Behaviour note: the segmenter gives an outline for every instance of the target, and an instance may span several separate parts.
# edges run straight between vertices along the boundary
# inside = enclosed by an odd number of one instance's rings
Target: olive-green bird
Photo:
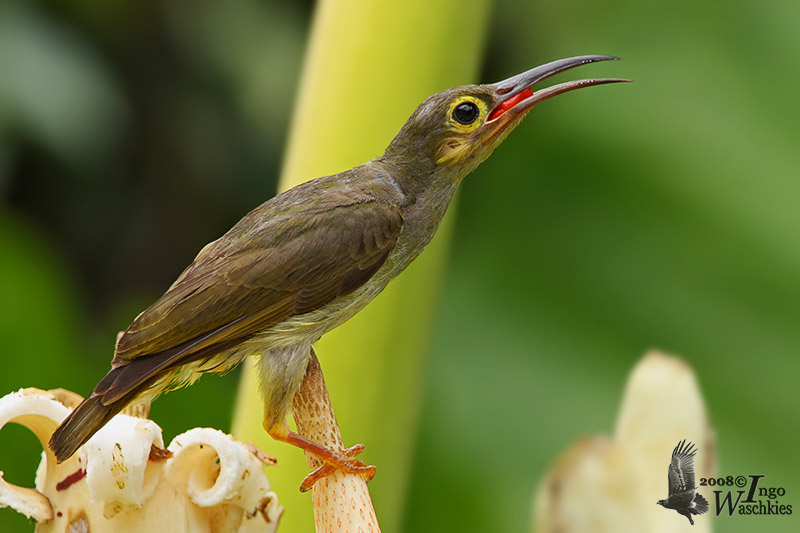
[[[222,237],[206,246],[161,298],[139,315],[118,340],[111,370],[54,433],[49,443],[60,463],[69,457],[118,412],[130,404],[148,401],[168,390],[192,383],[204,372],[225,372],[250,355],[259,356],[259,374],[264,403],[264,427],[271,436],[319,455],[329,466],[370,476],[375,470],[345,454],[335,453],[290,431],[286,419],[294,396],[302,382],[314,342],[361,310],[419,255],[432,238],[461,180],[487,158],[536,103],[577,88],[629,80],[606,78],[567,82],[533,92],[532,85],[566,69],[592,62],[619,59],[611,56],[589,55],[553,61],[495,84],[463,86],[438,93],[423,101],[380,157],[350,170],[310,181],[282,193],[250,212]]]

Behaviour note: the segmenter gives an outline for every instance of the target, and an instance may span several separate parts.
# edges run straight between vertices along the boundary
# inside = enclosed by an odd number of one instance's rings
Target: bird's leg
[[[359,444],[338,453],[330,449],[291,431],[268,430],[269,434],[277,440],[288,443],[314,455],[324,463],[310,473],[300,486],[301,493],[310,490],[317,481],[331,474],[337,469],[350,474],[361,475],[368,481],[374,477],[376,470],[376,466],[369,466],[354,457],[362,452],[364,448],[364,444]]]
[[[335,472],[336,468],[328,463],[325,463],[307,475],[303,482],[301,484],[300,491],[305,492],[311,489],[317,481]],[[360,454],[364,450],[365,446],[362,444],[358,444],[343,451],[344,455],[350,458]],[[372,469],[371,473],[367,472],[364,477],[369,482],[375,474],[375,467],[373,466],[366,467]]]
[[[341,436],[319,363],[312,348],[305,375],[298,391],[293,398],[292,412],[297,425],[297,433],[290,431],[285,421],[278,422],[271,418],[272,424],[265,420],[265,429],[273,438],[300,448],[307,452],[307,460],[312,471],[305,479],[299,489],[304,492],[311,489],[316,482],[338,470],[348,474],[360,475],[369,482],[375,474],[376,468],[354,458],[365,448],[360,444],[344,450]]]

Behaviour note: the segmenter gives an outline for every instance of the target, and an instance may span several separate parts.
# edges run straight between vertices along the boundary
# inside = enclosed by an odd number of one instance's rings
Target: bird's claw
[[[325,463],[321,466],[307,475],[300,487],[300,492],[306,492],[312,488],[316,482],[330,475],[339,470],[349,474],[362,475],[367,482],[373,478],[376,472],[376,467],[372,465],[367,465],[354,457],[362,453],[365,447],[363,444],[358,444],[345,450],[340,454],[336,454],[329,458],[322,458]]]

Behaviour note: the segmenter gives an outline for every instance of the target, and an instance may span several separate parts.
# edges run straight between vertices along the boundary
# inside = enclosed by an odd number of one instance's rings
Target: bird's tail
[[[700,493],[696,493],[693,501],[695,505],[693,512],[699,515],[708,512],[709,508],[709,503]]]
[[[93,435],[121,410],[125,407],[126,402],[115,402],[109,405],[103,405],[101,395],[93,394],[81,402],[69,415],[56,430],[51,437],[49,444],[59,464],[70,457]]]

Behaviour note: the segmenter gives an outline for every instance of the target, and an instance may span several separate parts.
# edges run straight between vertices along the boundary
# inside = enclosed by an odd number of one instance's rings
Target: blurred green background
[[[491,82],[552,59],[590,53],[623,55],[627,62],[588,67],[574,76],[631,76],[636,84],[579,91],[544,104],[464,183],[425,376],[421,381],[425,398],[405,521],[405,531],[528,531],[531,499],[538,481],[557,454],[583,435],[611,431],[627,372],[646,348],[657,347],[683,355],[696,368],[717,435],[720,474],[765,473],[768,485],[786,487],[785,503],[800,506],[798,352],[800,342],[800,108],[795,101],[800,80],[800,4],[786,0],[745,3],[575,1],[528,3],[495,1],[480,81]],[[107,370],[116,332],[161,294],[201,248],[274,192],[313,6],[311,2],[181,0],[124,2],[0,0],[0,395],[25,386],[64,387],[86,394]],[[237,378],[208,377],[180,393],[164,395],[152,409],[168,440],[192,426],[229,428]],[[9,481],[30,486],[40,450],[32,434],[11,425],[0,432],[0,467]],[[793,517],[715,518],[716,531],[796,531]],[[0,512],[0,531],[30,531],[28,522],[8,509]],[[469,31],[470,12],[457,12],[452,20]]]

